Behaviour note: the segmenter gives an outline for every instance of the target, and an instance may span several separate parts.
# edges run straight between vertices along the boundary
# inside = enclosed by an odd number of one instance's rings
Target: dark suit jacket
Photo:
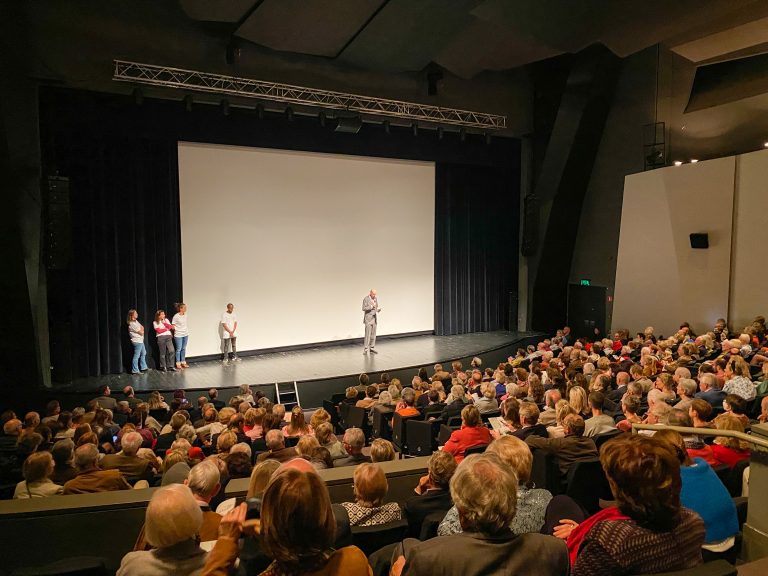
[[[355,466],[361,463],[371,463],[371,458],[362,454],[352,454],[344,458],[338,459],[334,461],[334,468],[349,466]]]
[[[695,394],[695,398],[703,399],[709,403],[714,407],[721,407],[722,403],[726,396],[726,393],[721,390],[710,389],[705,392],[699,392]]]
[[[298,456],[297,451],[292,447],[277,450],[273,450],[260,454],[257,459],[257,463],[268,459],[274,459],[281,463],[289,461]]]
[[[438,403],[426,405],[423,409],[423,414],[425,419],[432,417],[439,418],[442,412],[445,407],[445,403],[439,402]]]
[[[156,454],[160,455],[169,449],[173,443],[176,439],[177,432],[173,431],[158,436],[155,445],[154,450]]]
[[[621,386],[609,394],[610,399],[615,402],[620,402],[627,390],[627,386]]]
[[[455,400],[449,404],[445,406],[441,413],[441,417],[443,421],[447,424],[450,418],[456,416],[460,416],[463,409],[467,404],[463,400],[459,399],[460,400]]]
[[[599,455],[594,441],[590,438],[585,437],[569,436],[561,438],[544,438],[536,436],[530,436],[525,440],[531,448],[537,448],[557,455],[559,463],[559,468],[562,475],[566,475],[570,467],[574,462],[589,459],[596,459]]]
[[[209,403],[213,404],[213,405],[217,411],[221,410],[221,408],[225,407],[226,403],[222,401],[217,399],[215,400],[210,400],[209,398]]]
[[[438,537],[416,544],[406,552],[406,562],[403,573],[412,576],[439,574],[443,576],[483,576],[491,574],[517,574],[529,576],[540,576],[567,575],[569,571],[569,560],[565,542],[552,536],[531,533],[515,536],[508,529],[500,534],[492,536],[468,532],[447,536]]]
[[[91,470],[89,471],[81,472],[73,479],[67,482],[64,486],[63,494],[76,494],[131,489],[131,486],[127,482],[119,470]]]
[[[549,437],[546,426],[537,423],[537,424],[519,429],[511,433],[511,435],[524,440],[528,437],[532,435],[539,436],[543,438],[547,438]]]
[[[403,507],[403,513],[409,524],[408,537],[419,538],[423,521],[430,513],[443,511],[445,514],[453,505],[450,493],[446,490],[438,489],[434,489],[420,495],[415,495],[407,499]]]

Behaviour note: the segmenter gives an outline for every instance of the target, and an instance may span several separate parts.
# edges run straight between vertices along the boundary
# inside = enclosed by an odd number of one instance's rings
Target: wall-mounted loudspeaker
[[[691,248],[696,249],[707,249],[709,246],[708,233],[692,233],[689,235]]]

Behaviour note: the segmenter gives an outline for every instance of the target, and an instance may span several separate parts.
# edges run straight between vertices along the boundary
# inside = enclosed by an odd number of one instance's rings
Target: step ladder
[[[277,404],[282,404],[285,406],[286,412],[290,412],[292,408],[300,403],[298,390],[296,381],[291,382],[275,383],[275,395]]]

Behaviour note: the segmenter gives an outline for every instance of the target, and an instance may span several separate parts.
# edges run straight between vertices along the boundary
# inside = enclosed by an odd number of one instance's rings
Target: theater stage
[[[244,383],[257,387],[273,398],[275,382],[297,382],[301,404],[308,408],[321,406],[322,400],[356,382],[360,372],[368,372],[375,380],[381,372],[388,372],[394,377],[400,377],[405,386],[419,366],[429,367],[437,362],[447,362],[457,359],[465,360],[465,368],[472,356],[481,356],[485,366],[493,366],[513,353],[519,346],[538,341],[542,335],[538,333],[497,331],[449,336],[424,335],[392,338],[380,338],[376,345],[377,355],[362,355],[362,344],[327,345],[297,350],[243,356],[240,361],[225,365],[215,360],[190,362],[190,367],[182,371],[165,373],[153,370],[143,375],[118,374],[77,379],[65,390],[76,393],[93,393],[100,385],[107,384],[115,391],[131,384],[138,393],[152,390],[171,391],[176,389],[195,390],[206,390],[211,387],[224,389],[220,397],[224,400],[232,394],[224,392]]]

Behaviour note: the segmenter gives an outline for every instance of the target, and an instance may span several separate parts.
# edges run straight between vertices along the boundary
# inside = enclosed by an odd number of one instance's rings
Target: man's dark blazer
[[[420,495],[415,495],[407,499],[403,507],[404,517],[408,520],[409,526],[408,537],[419,538],[423,521],[430,513],[443,511],[442,512],[447,513],[453,505],[449,491],[441,489],[434,489]]]

